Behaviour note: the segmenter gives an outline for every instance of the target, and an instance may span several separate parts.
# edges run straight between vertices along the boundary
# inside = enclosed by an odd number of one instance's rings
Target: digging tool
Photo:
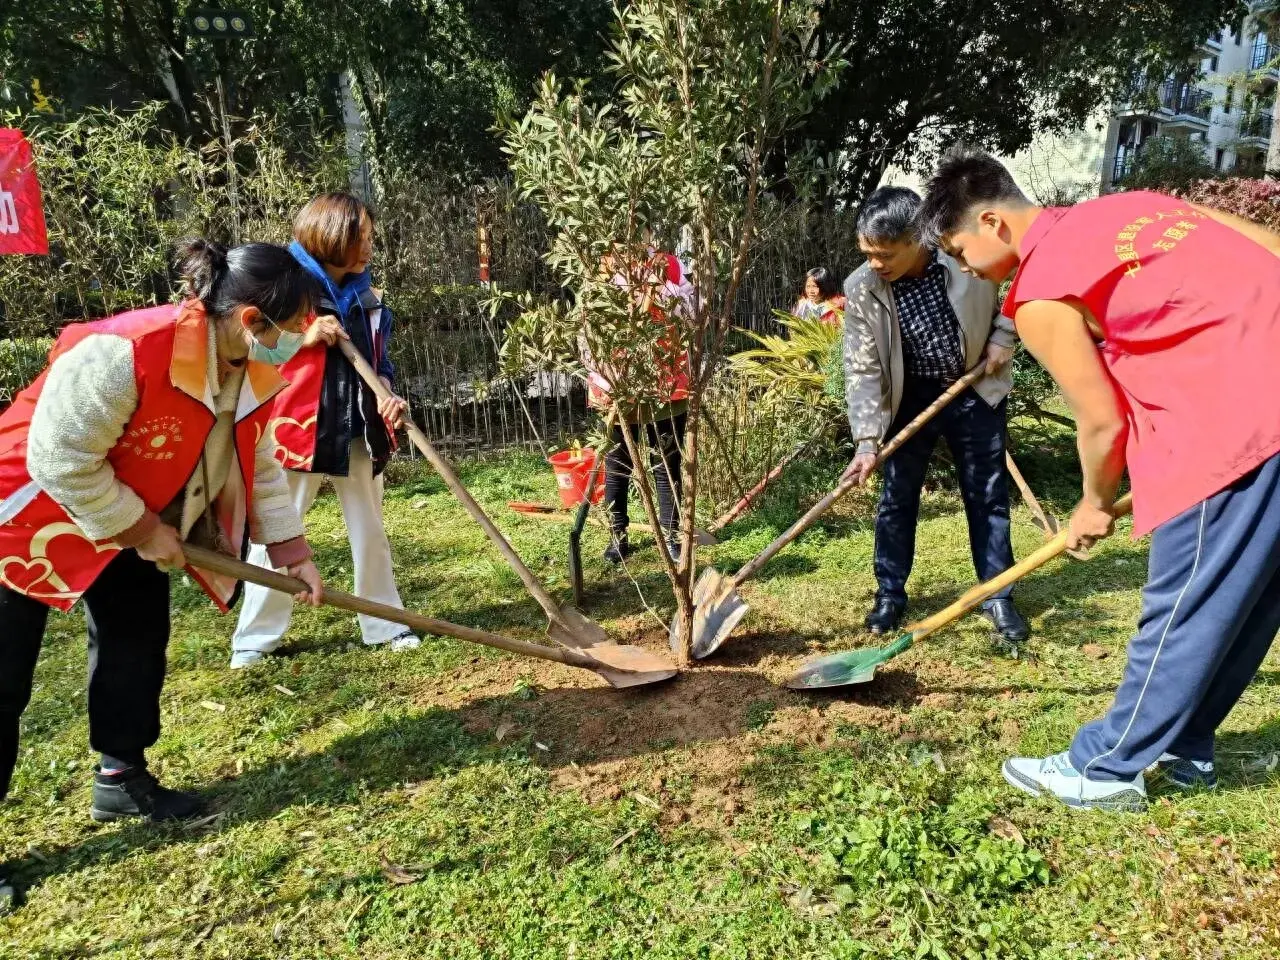
[[[610,642],[603,628],[574,608],[558,606],[461,482],[449,461],[439,453],[413,421],[406,417],[404,427],[410,439],[444,481],[450,490],[484,531],[519,577],[527,590],[542,608],[549,620],[548,636],[565,647],[580,649]],[[372,368],[347,339],[338,339],[338,346],[369,388],[382,401],[392,396]]]
[[[857,485],[855,478],[846,477],[787,530],[731,577],[725,577],[713,568],[707,568],[698,579],[693,592],[695,608],[691,649],[694,658],[701,659],[716,652],[750,608],[737,593],[737,587],[756,574],[774,556],[806,530],[837,501]],[[986,365],[979,365],[958,380],[878,452],[876,459],[877,468],[961,393],[984,375]],[[672,650],[679,651],[678,611],[668,630]]]
[[[793,689],[815,689],[869,683],[879,666],[906,651],[914,644],[954,621],[1008,586],[1067,551],[1068,531],[1062,530],[1051,540],[1025,559],[991,580],[973,587],[952,604],[930,617],[908,628],[886,647],[847,651],[814,659],[805,664],[785,685]],[[1114,512],[1117,517],[1125,516],[1131,511],[1131,497],[1127,495],[1116,502]]]
[[[805,441],[799,444],[774,467],[753,487],[749,490],[725,513],[708,525],[707,532],[711,534],[717,533],[747,510],[755,500],[781,473],[809,447],[811,441]]]
[[[616,688],[621,689],[655,683],[673,677],[679,671],[670,661],[638,646],[605,643],[582,649],[543,646],[436,619],[331,589],[325,589],[323,603],[328,606],[401,624],[422,633],[445,636],[518,654],[591,670]],[[182,550],[188,562],[195,567],[294,595],[307,590],[306,583],[283,574],[243,562],[221,553],[185,543]]]
[[[591,500],[601,469],[604,467],[607,451],[597,455],[590,472],[585,495],[575,514],[569,537],[568,565],[575,605],[582,606],[584,589],[581,556],[581,536],[592,505]],[[611,433],[612,426],[616,416],[616,407],[611,407],[605,421],[604,432],[607,438]]]
[[[1056,517],[1046,512],[1041,505],[1010,454],[1006,449],[1006,466],[1032,516],[1033,523],[1040,529],[1046,540],[1050,540],[1060,532],[1061,527]],[[1067,550],[1068,555],[1080,560],[1087,559],[1087,555],[1081,551]]]

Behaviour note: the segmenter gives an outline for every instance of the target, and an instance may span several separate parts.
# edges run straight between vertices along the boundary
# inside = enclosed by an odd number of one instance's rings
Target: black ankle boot
[[[92,797],[91,818],[99,822],[109,822],[125,817],[143,817],[153,822],[185,820],[200,814],[204,808],[203,800],[198,795],[172,790],[161,786],[155,776],[144,767],[134,766],[114,774],[105,774],[99,769],[95,774]]]
[[[875,605],[867,615],[864,621],[865,628],[875,635],[893,632],[899,626],[904,610],[903,605],[885,597],[880,597],[875,600]]]
[[[630,556],[632,552],[627,533],[613,535],[610,544],[603,553],[603,557],[606,562],[616,565],[621,563],[625,558]]]
[[[2,874],[0,874],[0,918],[9,913],[18,906],[18,897],[16,888],[12,881]]]

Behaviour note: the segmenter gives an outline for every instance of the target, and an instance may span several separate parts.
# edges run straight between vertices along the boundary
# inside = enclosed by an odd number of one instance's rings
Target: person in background
[[[807,271],[803,294],[792,309],[792,314],[803,319],[817,318],[833,326],[841,326],[843,322],[846,299],[840,292],[836,278],[825,267],[818,267]]]
[[[1280,382],[1274,372],[1280,349],[1280,235],[1233,215],[1146,190],[1108,195],[1067,208],[1041,208],[1026,198],[1004,166],[986,153],[960,148],[946,157],[930,181],[921,221],[926,238],[945,249],[971,274],[995,283],[1014,278],[1003,307],[1028,349],[1055,379],[1075,417],[1083,494],[1068,523],[1068,546],[1085,549],[1113,532],[1116,496],[1126,467],[1132,488],[1133,536],[1153,535],[1137,631],[1128,644],[1124,674],[1107,713],[1077,730],[1069,749],[1044,757],[1011,757],[1001,771],[1009,784],[1032,795],[1048,794],[1075,808],[1131,809],[1146,803],[1146,769],[1179,789],[1215,787],[1215,732],[1245,691],[1280,630]]]
[[[320,320],[302,332],[312,309],[313,285],[305,270],[281,247],[254,243],[230,249],[198,239],[186,246],[179,265],[185,284],[184,301],[65,327],[51,351],[48,368],[0,416],[0,797],[6,795],[18,755],[19,719],[28,703],[50,608],[65,611],[83,599],[88,629],[89,663],[88,705],[90,746],[102,756],[93,778],[91,816],[100,822],[135,816],[157,821],[186,819],[201,811],[200,796],[163,787],[148,769],[145,753],[160,734],[160,701],[170,629],[170,570],[186,570],[224,612],[234,603],[240,584],[189,566],[183,544],[195,543],[240,557],[248,539],[264,545],[273,563],[309,587],[299,598],[318,605],[324,591],[281,469],[264,434],[271,400],[286,384],[275,368],[307,341],[330,341],[339,334],[336,325]],[[0,897],[12,898],[12,885],[0,878]]]
[[[634,442],[643,426],[650,451],[650,464],[665,548],[673,559],[679,554],[678,512],[681,493],[682,446],[686,428],[689,369],[688,355],[681,347],[673,319],[689,308],[693,292],[679,258],[646,245],[629,266],[627,255],[616,250],[604,259],[603,270],[620,286],[632,288],[640,309],[668,332],[659,340],[660,357],[657,401],[619,411]],[[634,466],[619,423],[614,425],[611,436],[612,448],[605,458],[605,501],[608,507],[611,537],[603,559],[617,565],[630,555],[628,496]],[[583,343],[583,354],[588,370],[588,403],[604,412],[611,406],[612,373],[607,364],[595,363]]]
[[[942,395],[965,372],[981,364],[986,375],[949,404],[883,464],[883,485],[875,525],[874,567],[878,590],[865,624],[875,634],[891,632],[899,626],[908,601],[906,586],[913,564],[921,491],[938,437],[945,438],[954,461],[967,519],[972,559],[979,582],[989,580],[1013,565],[1008,478],[1005,466],[1006,398],[1012,387],[1011,361],[1017,340],[1010,321],[999,317],[995,284],[966,275],[953,258],[925,247],[917,238],[915,220],[921,197],[905,187],[882,187],[868,196],[857,217],[858,243],[868,260],[847,279],[844,354],[846,400],[855,456],[845,474],[865,483],[876,464],[878,449]],[[1005,589],[983,604],[983,612],[1004,640],[1017,643],[1027,640],[1030,630]]]
[[[393,570],[391,551],[383,520],[383,471],[394,448],[394,430],[402,424],[408,404],[396,395],[380,403],[336,345],[319,344],[302,351],[281,369],[290,385],[276,398],[268,434],[287,473],[288,490],[298,512],[305,517],[326,478],[332,484],[340,502],[352,552],[356,595],[403,609]],[[389,391],[395,372],[388,355],[393,316],[370,278],[374,220],[364,202],[345,192],[314,197],[296,216],[291,254],[322,290],[316,309],[339,326],[341,333],[374,368]],[[250,667],[279,647],[291,621],[291,607],[280,593],[249,584],[232,642],[231,669]],[[398,624],[361,614],[357,618],[364,644],[399,651],[419,647],[420,638]],[[259,566],[270,566],[267,550],[255,545],[248,559]]]

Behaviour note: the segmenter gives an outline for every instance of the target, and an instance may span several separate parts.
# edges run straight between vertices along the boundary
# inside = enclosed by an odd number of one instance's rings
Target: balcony
[[[1270,111],[1271,107],[1269,105],[1265,108],[1268,112],[1256,114],[1247,118],[1241,125],[1239,137],[1244,145],[1265,147],[1270,143],[1274,122],[1274,118]]]
[[[1265,34],[1258,34],[1254,40],[1250,60],[1250,71],[1255,71],[1259,73],[1259,79],[1265,82],[1275,83],[1280,77],[1280,45],[1270,42]]]
[[[1191,84],[1172,81],[1166,81],[1159,87],[1158,102],[1161,110],[1172,115],[1172,119],[1168,121],[1170,126],[1187,126],[1199,129],[1207,129],[1212,105],[1212,96],[1210,92],[1202,90]]]
[[[1121,112],[1131,115],[1143,115],[1151,117],[1164,125],[1202,130],[1208,130],[1213,95],[1190,82],[1168,79],[1156,85],[1139,80],[1132,90]]]

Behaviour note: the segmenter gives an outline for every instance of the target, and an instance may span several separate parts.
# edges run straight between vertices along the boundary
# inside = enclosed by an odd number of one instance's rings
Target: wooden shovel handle
[[[968,612],[989,598],[1055,558],[1066,552],[1069,531],[1064,528],[1053,538],[1027,557],[994,578],[969,590],[953,603],[937,613],[918,623],[907,628],[906,632],[910,634],[913,641],[924,638]],[[1127,494],[1115,502],[1113,513],[1118,518],[1128,515],[1132,508],[1131,495]]]
[[[734,575],[732,581],[735,588],[753,576],[775,555],[799,536],[837,501],[857,485],[855,478],[849,477],[844,479],[829,493],[808,510],[805,514]],[[985,375],[985,362],[967,373],[948,388],[942,395],[906,426],[878,452],[876,459],[877,467],[902,446],[928,422],[966,389]]]
[[[436,619],[332,589],[325,588],[323,601],[324,605],[397,623],[427,634],[450,637],[514,653],[577,666],[587,666],[586,658],[575,656],[572,652],[517,640]],[[275,571],[243,562],[227,555],[189,544],[183,544],[183,552],[189,563],[198,568],[293,595],[309,590],[305,582]]]
[[[570,624],[564,622],[557,605],[461,482],[449,461],[438,452],[414,422],[406,417],[403,426],[411,441],[424,456],[450,490],[484,531],[519,577],[527,590],[542,607],[548,618],[570,633],[574,633]],[[370,365],[348,340],[340,338],[337,342],[341,351],[369,388],[382,402],[392,396]]]
[[[758,496],[781,474],[786,467],[808,449],[811,442],[807,441],[798,445],[780,461],[753,487],[744,494],[728,511],[708,525],[706,532],[713,534],[722,529],[747,510]]]

